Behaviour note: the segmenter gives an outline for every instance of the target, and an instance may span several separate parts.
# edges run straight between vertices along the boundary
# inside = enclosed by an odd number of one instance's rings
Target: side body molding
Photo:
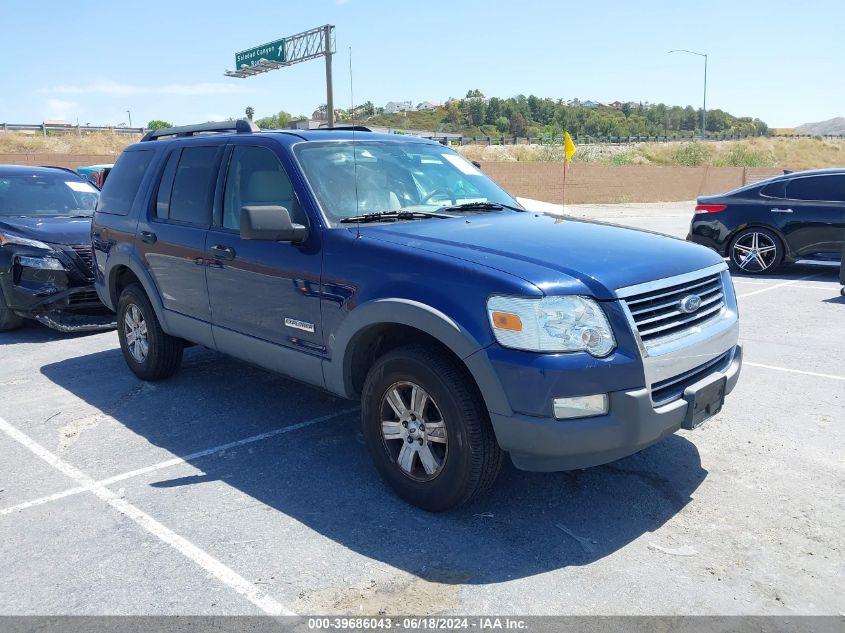
[[[383,298],[364,303],[350,312],[337,330],[329,336],[329,348],[332,358],[323,360],[323,371],[326,388],[337,395],[348,398],[357,398],[352,382],[352,349],[364,338],[371,327],[392,323],[405,325],[422,331],[437,339],[463,361],[478,385],[489,411],[507,415],[512,414],[500,382],[486,356],[482,350],[484,346],[466,329],[447,315],[431,306],[412,300],[400,298]]]

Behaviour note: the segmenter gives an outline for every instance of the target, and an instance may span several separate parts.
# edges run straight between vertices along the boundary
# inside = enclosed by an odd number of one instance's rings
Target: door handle
[[[236,255],[235,251],[232,247],[221,245],[215,245],[210,247],[209,251],[215,258],[229,261],[234,260]]]
[[[789,208],[784,209],[778,208],[772,208],[771,211],[773,213],[793,213],[793,209]]]
[[[156,242],[157,238],[156,234],[150,231],[141,231],[140,234],[141,240],[146,243],[152,244]]]

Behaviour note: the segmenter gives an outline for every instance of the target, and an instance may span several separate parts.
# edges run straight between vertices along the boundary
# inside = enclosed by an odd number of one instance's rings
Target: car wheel
[[[486,491],[494,482],[503,461],[503,452],[498,446],[486,409],[475,385],[465,367],[444,352],[419,345],[411,345],[395,349],[378,359],[367,376],[362,395],[362,418],[363,434],[371,456],[380,474],[401,498],[427,511],[443,511],[464,503]]]
[[[19,328],[25,320],[7,307],[2,291],[0,291],[0,331],[10,331]]]
[[[781,264],[784,256],[784,249],[781,241],[774,233],[766,229],[756,227],[752,227],[739,232],[731,243],[729,254],[732,266],[740,272],[752,275],[758,275],[772,272]]]
[[[173,375],[180,368],[184,345],[182,339],[168,335],[162,329],[150,302],[141,285],[133,284],[124,289],[119,298],[117,312],[118,332],[122,353],[129,367],[140,378],[146,380],[159,380]]]

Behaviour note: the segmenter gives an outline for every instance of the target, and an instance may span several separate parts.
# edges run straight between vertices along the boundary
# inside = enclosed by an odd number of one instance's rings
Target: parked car
[[[109,172],[113,166],[113,164],[98,164],[94,165],[77,167],[76,172],[82,176],[97,187],[101,189]]]
[[[828,263],[840,261],[845,225],[845,169],[828,169],[789,173],[720,195],[699,197],[688,236],[689,240],[712,248],[728,259],[738,271],[753,275],[771,273],[784,263],[803,261]]]
[[[162,379],[178,371],[185,342],[200,344],[362,403],[363,435],[378,471],[402,498],[430,511],[444,510],[474,497],[493,483],[506,452],[518,468],[537,471],[573,470],[612,461],[651,445],[682,427],[692,429],[718,412],[738,378],[742,358],[734,289],[724,261],[709,249],[652,233],[527,211],[458,153],[435,142],[404,136],[374,134],[362,129],[262,132],[245,121],[157,130],[123,151],[105,185],[92,226],[98,290],[103,301],[117,311],[121,348],[129,368],[144,380]],[[356,428],[338,430],[353,438]]]
[[[0,165],[0,331],[12,330],[20,326],[25,318],[35,319],[50,327],[64,332],[93,330],[114,327],[114,315],[101,303],[94,288],[93,257],[90,237],[91,219],[99,194],[98,190],[73,171],[59,168]]]

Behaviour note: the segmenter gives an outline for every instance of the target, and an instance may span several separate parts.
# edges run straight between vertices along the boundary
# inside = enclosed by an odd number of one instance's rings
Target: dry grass
[[[668,143],[664,144],[614,145],[584,145],[579,147],[574,161],[613,165],[724,166],[757,167],[772,167],[797,170],[830,167],[845,167],[845,141],[816,138],[757,138],[741,141]],[[138,135],[105,133],[79,135],[72,133],[51,135],[12,133],[0,133],[0,153],[36,153],[117,155],[127,144],[140,140]],[[560,145],[519,145],[495,146],[465,146],[458,149],[467,159],[485,161],[560,161],[564,156]]]
[[[80,136],[74,133],[50,134],[46,137],[41,134],[10,133],[0,133],[0,153],[21,153],[90,154],[117,155],[129,144],[140,139],[140,135],[129,134],[91,133]]]
[[[601,164],[618,165],[711,166],[768,167],[791,169],[804,169],[834,167],[845,167],[845,141],[814,138],[793,139],[783,138],[757,138],[741,141],[701,142],[625,145],[585,145],[579,147],[574,160]],[[459,149],[466,158],[484,161],[537,161],[562,160],[562,150],[561,146],[519,145],[515,146],[466,146]]]

